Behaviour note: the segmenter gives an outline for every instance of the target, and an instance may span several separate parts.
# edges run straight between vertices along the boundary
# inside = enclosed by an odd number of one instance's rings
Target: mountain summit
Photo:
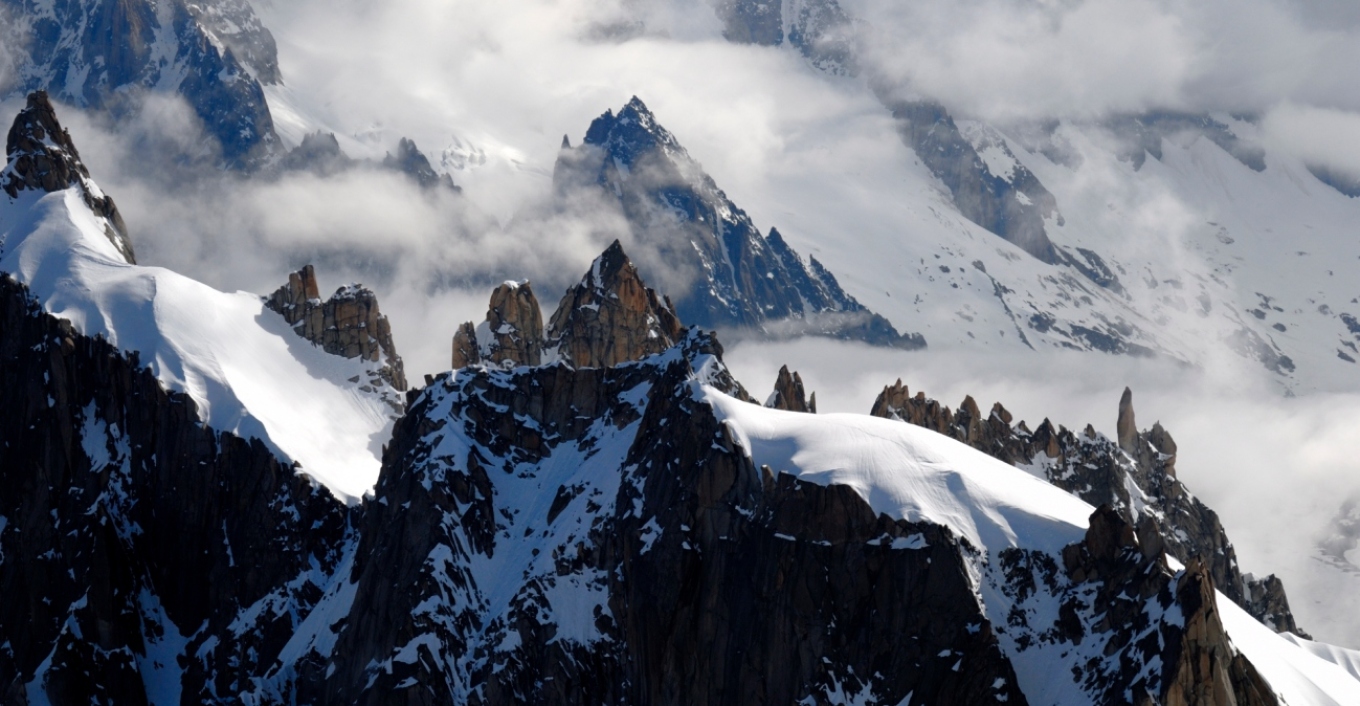
[[[28,95],[26,106],[16,117],[6,139],[7,164],[0,176],[0,188],[12,198],[17,198],[20,191],[51,193],[74,187],[79,191],[83,200],[102,222],[104,233],[128,264],[136,264],[133,248],[124,222],[111,197],[104,194],[92,180],[69,134],[58,122],[55,111],[46,91],[36,91]]]
[[[764,237],[745,212],[736,206],[639,98],[634,97],[616,114],[610,110],[592,122],[580,147],[563,147],[554,171],[554,183],[562,199],[598,196],[620,211],[632,230],[635,250],[643,248],[655,255],[640,262],[663,262],[689,284],[681,291],[669,291],[681,320],[711,328],[727,327],[751,330],[772,336],[814,334],[909,349],[923,347],[926,341],[918,334],[900,334],[885,318],[871,312],[843,290],[834,276],[813,258],[805,263],[774,229]]]

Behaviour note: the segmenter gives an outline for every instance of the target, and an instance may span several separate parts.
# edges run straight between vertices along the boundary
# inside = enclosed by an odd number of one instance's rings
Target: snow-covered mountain
[[[39,0],[5,0],[0,6],[6,20],[0,32],[15,73],[11,85],[0,84],[0,90],[21,95],[34,90],[45,90],[64,101],[117,115],[137,112],[146,93],[172,94],[184,98],[211,137],[215,139],[221,163],[237,168],[254,168],[273,157],[280,148],[262,86],[281,82],[274,40],[246,0],[211,0],[207,2],[43,2]]]
[[[1217,575],[1249,584],[1198,556],[1174,558],[1199,540],[1232,551],[1220,536],[1183,535],[1185,493],[1172,472],[1174,445],[1161,427],[1139,435],[1129,406],[1121,415],[1119,447],[1058,432],[1047,442],[1017,435],[1001,411],[983,428],[975,404],[941,422],[973,444],[990,434],[1000,447],[1057,446],[1047,465],[1021,469],[921,425],[860,415],[820,415],[759,406],[727,370],[714,335],[680,323],[615,242],[565,295],[546,329],[529,285],[509,282],[493,293],[484,346],[470,338],[463,352],[488,358],[427,380],[387,435],[352,426],[403,381],[390,337],[371,297],[348,287],[322,302],[311,267],[266,298],[223,294],[168,271],[131,264],[125,228],[112,228],[113,203],[95,187],[44,94],[35,94],[17,121],[4,183],[0,417],[0,582],[14,599],[0,609],[5,690],[24,703],[439,703],[683,703],[746,700],[822,703],[1355,703],[1360,691],[1350,651],[1273,632],[1215,589]],[[1133,485],[1097,509],[1077,496],[1100,484],[1080,469],[1100,455]],[[363,477],[352,442],[382,441],[381,469],[369,495],[354,497]],[[808,407],[790,373],[772,406]],[[907,420],[915,414],[889,388],[877,413]],[[308,448],[305,432],[338,448]]]
[[[376,481],[381,448],[401,407],[399,394],[383,376],[383,368],[401,362],[378,356],[347,358],[312,345],[288,329],[292,322],[270,310],[260,296],[243,292],[223,293],[170,270],[134,264],[127,231],[111,200],[94,184],[44,92],[35,92],[9,132],[9,163],[0,177],[4,207],[0,211],[0,268],[23,285],[46,311],[67,320],[84,336],[102,338],[119,349],[136,354],[168,389],[189,395],[202,421],[213,429],[260,441],[343,496],[357,501]],[[313,280],[302,304],[319,299]]]

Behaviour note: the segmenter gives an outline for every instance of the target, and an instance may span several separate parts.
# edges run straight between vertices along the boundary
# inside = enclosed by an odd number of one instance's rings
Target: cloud
[[[1357,75],[1350,69],[1360,57],[1356,39],[1360,18],[1338,5],[1320,8],[1274,0],[1044,0],[976,0],[900,3],[887,0],[846,0],[858,18],[867,67],[889,85],[935,98],[964,113],[996,120],[1091,116],[1156,109],[1261,111],[1282,100],[1290,99],[1360,109]]]
[[[1262,126],[1266,138],[1273,147],[1295,156],[1311,166],[1324,166],[1360,180],[1360,114],[1332,109],[1286,103],[1273,109],[1265,115]]]

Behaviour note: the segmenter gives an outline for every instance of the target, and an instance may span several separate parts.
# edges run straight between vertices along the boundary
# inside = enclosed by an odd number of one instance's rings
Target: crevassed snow
[[[1057,555],[1063,546],[1083,539],[1093,507],[1047,482],[937,433],[897,421],[852,414],[815,415],[764,408],[731,397],[710,386],[698,384],[695,393],[709,403],[756,465],[763,465],[820,485],[843,484],[852,487],[877,511],[912,521],[923,521],[946,525],[989,555],[1013,545]],[[1217,601],[1224,625],[1232,641],[1288,704],[1360,704],[1360,680],[1347,670],[1356,667],[1355,653],[1273,633],[1219,592]],[[1079,691],[1045,694],[1059,703],[1083,703],[1087,697]]]
[[[264,308],[261,298],[247,292],[225,293],[163,268],[127,265],[104,235],[102,226],[74,188],[48,194],[22,191],[17,199],[0,196],[0,268],[28,286],[49,313],[68,320],[84,335],[103,336],[120,349],[135,352],[167,388],[188,393],[197,405],[201,419],[214,429],[261,440],[285,460],[300,462],[303,472],[326,485],[337,497],[353,502],[373,486],[379,470],[381,445],[392,429],[391,411],[377,395],[365,393],[347,380],[357,375],[368,380],[368,364],[331,355],[296,335],[279,315]]]

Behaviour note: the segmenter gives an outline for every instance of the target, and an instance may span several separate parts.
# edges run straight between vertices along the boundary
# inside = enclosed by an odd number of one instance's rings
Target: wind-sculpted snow
[[[953,528],[980,549],[992,551],[1019,546],[1055,553],[1082,536],[1092,507],[1066,492],[948,438],[923,429],[863,415],[844,414],[808,415],[756,407],[705,387],[701,398],[714,407],[756,463],[818,484],[851,486],[877,511],[914,522],[931,522]]]
[[[266,309],[260,297],[245,292],[225,293],[163,268],[129,265],[108,238],[75,187],[47,194],[25,190],[16,199],[0,194],[0,269],[29,287],[49,313],[70,320],[81,334],[102,337],[123,350],[137,353],[168,389],[186,392],[193,398],[203,422],[215,429],[262,440],[288,461],[300,462],[303,472],[326,484],[339,497],[356,501],[377,480],[380,447],[390,432],[393,413],[378,393],[366,393],[347,380],[356,376],[367,381],[376,364],[338,358],[298,338],[279,315]]]

